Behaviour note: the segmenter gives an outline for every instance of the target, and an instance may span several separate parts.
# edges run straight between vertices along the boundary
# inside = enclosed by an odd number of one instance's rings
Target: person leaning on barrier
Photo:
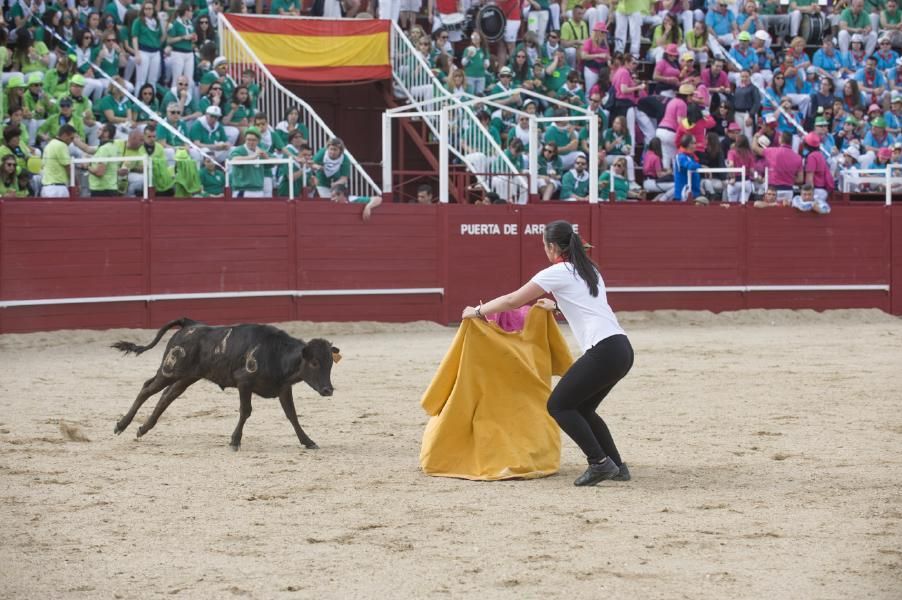
[[[433,204],[437,202],[437,199],[434,197],[432,189],[428,184],[423,184],[417,187],[416,203],[421,204]]]
[[[69,146],[76,137],[76,129],[71,125],[67,124],[60,127],[56,137],[48,142],[44,150],[42,166],[42,180],[41,197],[50,198],[59,198],[68,197],[69,167],[71,160]]]
[[[91,197],[119,196],[121,193],[118,188],[118,173],[121,163],[111,162],[90,163],[87,169],[88,173],[88,186]],[[99,130],[99,145],[94,154],[94,158],[107,158],[119,156],[119,150],[114,142],[116,134],[116,126],[112,123],[107,123]]]
[[[302,133],[297,129],[292,132],[289,142],[281,151],[286,158],[292,158],[295,162],[291,170],[293,181],[293,190],[295,198],[302,196],[305,191],[315,198],[316,193],[315,180],[312,168],[312,150],[304,141]],[[290,197],[288,172],[289,173],[288,165],[278,165],[277,172],[278,185],[276,194],[281,197]]]
[[[369,197],[365,196],[349,196],[347,186],[338,182],[330,187],[330,201],[337,203],[365,204],[362,215],[363,220],[367,221],[371,218],[373,210],[382,204],[382,198],[378,196]]]
[[[264,181],[265,171],[271,168],[271,166],[258,164],[244,165],[233,164],[229,175],[231,188],[235,197],[264,197]],[[245,132],[245,143],[233,149],[228,157],[232,163],[238,163],[272,158],[269,154],[259,147],[260,133],[255,127],[249,127]]]
[[[351,165],[342,140],[336,137],[331,139],[325,147],[316,152],[313,158],[313,167],[316,172],[316,184],[319,195],[324,198],[331,196],[331,186],[341,183],[347,186]]]

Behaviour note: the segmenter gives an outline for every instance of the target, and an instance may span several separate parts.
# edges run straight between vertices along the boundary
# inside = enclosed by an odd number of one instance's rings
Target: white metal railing
[[[300,111],[299,121],[307,127],[309,137],[307,142],[314,151],[325,147],[331,139],[337,137],[309,104],[287,89],[274,77],[265,65],[261,62],[229,21],[227,15],[222,14],[219,20],[220,53],[229,60],[231,72],[238,74],[246,70],[252,70],[261,89],[257,102],[257,109],[264,112],[273,123],[279,122],[293,107]],[[353,195],[368,196],[380,195],[380,189],[346,147],[344,151],[351,164],[351,171],[348,183],[349,193]],[[262,15],[241,15],[248,18]],[[298,19],[303,17],[279,17]]]
[[[294,199],[294,179],[293,174],[295,161],[291,158],[274,158],[270,159],[234,160],[228,158],[225,162],[225,187],[230,188],[230,181],[231,171],[233,167],[250,166],[256,165],[260,166],[269,165],[279,165],[286,164],[288,167],[289,197],[290,201]]]
[[[112,163],[128,163],[142,162],[143,188],[142,199],[147,200],[149,196],[149,182],[152,176],[152,165],[147,155],[141,155],[139,156],[118,157],[80,158],[70,158],[70,187],[76,187],[76,164],[83,164]]]
[[[750,193],[746,194],[746,168],[744,167],[733,167],[713,168],[703,167],[694,171],[700,174],[739,174],[741,183],[740,192],[740,204],[746,204]]]
[[[861,184],[874,184],[883,185],[885,189],[885,204],[889,206],[892,202],[893,184],[902,187],[902,166],[898,165],[887,164],[885,168],[879,168],[861,169],[855,168],[842,170],[840,173],[843,193],[850,193],[852,185],[857,186]],[[897,171],[901,175],[893,175],[893,171]]]
[[[491,136],[489,132],[479,121],[472,107],[453,95],[434,75],[422,55],[417,51],[397,24],[392,24],[392,73],[395,87],[405,94],[411,103],[388,111],[392,118],[407,117],[419,117],[426,123],[435,139],[441,143],[447,143],[447,150],[456,156],[475,176],[478,182],[484,189],[491,190],[493,178],[498,177],[502,180],[515,179],[519,171],[504,153],[503,149]],[[440,185],[443,180],[447,186],[448,160],[440,157]],[[447,110],[448,125],[444,137],[441,131],[441,114]],[[392,171],[385,168],[385,161],[390,159],[390,144],[388,154],[383,153],[383,175]],[[383,120],[383,133],[388,126],[389,121]],[[440,201],[447,202],[447,194],[443,197],[440,192]],[[383,187],[390,186],[390,176],[387,184],[384,176]]]

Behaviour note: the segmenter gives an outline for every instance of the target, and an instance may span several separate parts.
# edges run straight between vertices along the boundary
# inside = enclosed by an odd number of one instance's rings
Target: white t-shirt
[[[604,282],[599,273],[598,296],[591,296],[588,285],[576,272],[572,264],[565,262],[554,264],[536,274],[531,281],[553,295],[561,311],[570,325],[579,345],[584,352],[602,340],[617,334],[625,334],[607,301]]]

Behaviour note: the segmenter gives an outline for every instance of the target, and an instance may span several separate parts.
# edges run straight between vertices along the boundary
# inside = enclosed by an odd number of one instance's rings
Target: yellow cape
[[[572,364],[572,356],[551,312],[535,307],[528,312],[523,332],[505,332],[495,324],[473,319],[463,321],[451,346],[421,401],[422,408],[431,416],[424,433],[420,456],[421,467],[427,475],[480,480],[544,477],[557,472],[560,462],[560,434],[556,423],[547,413],[546,403],[550,394],[552,375],[562,375]]]

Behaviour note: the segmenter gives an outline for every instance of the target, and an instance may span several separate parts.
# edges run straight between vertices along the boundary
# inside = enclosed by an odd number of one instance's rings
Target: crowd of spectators
[[[319,148],[312,148],[300,108],[293,108],[273,119],[258,108],[261,87],[252,69],[238,73],[218,49],[219,18],[225,11],[244,12],[254,7],[237,0],[225,8],[221,0],[188,0],[180,5],[161,0],[138,3],[125,0],[15,0],[0,20],[0,63],[2,67],[0,112],[3,122],[0,158],[4,165],[0,186],[2,196],[68,197],[72,162],[76,163],[75,185],[83,195],[100,196],[142,195],[150,185],[158,196],[216,196],[224,194],[226,179],[223,166],[227,158],[232,164],[229,185],[234,195],[247,197],[309,195],[340,202],[354,200],[333,190],[349,184],[350,163],[342,141],[335,137]],[[267,10],[273,14],[301,14],[301,0],[274,0]],[[294,166],[241,165],[249,160],[290,157]]]
[[[444,26],[459,12],[474,12],[476,0],[436,0],[429,26],[411,25],[407,33],[414,47],[452,94],[488,95],[507,90],[514,92],[510,107],[554,118],[561,108],[516,91],[531,90],[598,114],[600,148],[596,157],[591,156],[584,121],[557,122],[542,131],[538,163],[541,199],[586,200],[590,185],[600,185],[600,199],[625,199],[755,201],[758,206],[785,204],[827,212],[826,197],[841,184],[851,191],[878,191],[881,184],[863,182],[860,170],[902,163],[902,10],[891,0],[799,0],[587,0],[497,0],[508,21],[502,39],[491,47],[479,32]],[[513,114],[486,105],[482,118],[494,139],[504,148],[527,143]],[[737,173],[698,173],[698,168],[746,168],[745,184]],[[600,182],[588,180],[588,160],[599,161]],[[808,185],[819,202],[804,202]],[[515,189],[506,200],[524,201]],[[528,148],[520,146],[515,154],[528,156]]]
[[[894,0],[735,0],[587,0],[497,0],[507,20],[500,41],[490,45],[477,30],[467,31],[455,17],[479,9],[478,0],[390,0],[362,9],[397,20],[434,75],[453,95],[515,92],[503,102],[510,107],[559,119],[542,129],[538,163],[541,199],[585,200],[590,185],[600,185],[602,199],[757,200],[760,205],[791,202],[823,211],[827,195],[844,179],[853,190],[877,189],[878,184],[858,182],[856,170],[902,163],[902,13]],[[3,119],[0,190],[4,196],[68,196],[71,158],[78,158],[76,183],[86,195],[140,194],[150,184],[158,195],[221,195],[225,187],[224,160],[233,162],[228,181],[235,196],[310,195],[345,202],[351,165],[340,138],[313,149],[299,110],[269,116],[258,109],[261,86],[251,69],[238,74],[219,52],[217,30],[222,12],[256,10],[258,3],[244,0],[188,0],[181,5],[164,0],[13,0],[0,23],[0,115]],[[529,154],[528,122],[487,106],[477,114],[508,157],[525,172]],[[259,4],[268,14],[360,17],[361,0],[319,0],[306,7],[298,0],[274,0]],[[600,150],[591,157],[585,122],[568,120],[575,106],[598,114]],[[240,163],[269,157],[294,159],[290,186],[288,167]],[[698,174],[698,168],[746,167],[745,185],[734,173]],[[571,110],[516,93],[521,88],[565,102]],[[598,160],[600,181],[589,182],[588,160]],[[521,202],[527,197],[512,187],[501,200]],[[810,185],[817,202],[804,202],[801,187]],[[764,173],[775,194],[764,190]]]

